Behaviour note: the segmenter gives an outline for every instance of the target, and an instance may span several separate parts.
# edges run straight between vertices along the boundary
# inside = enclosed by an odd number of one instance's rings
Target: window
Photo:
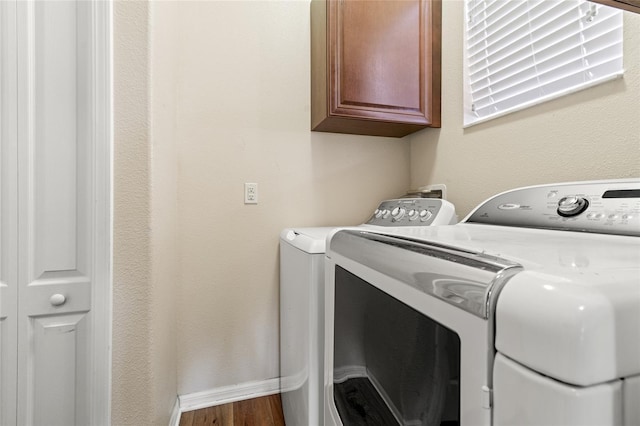
[[[622,76],[623,72],[622,33],[622,12],[616,9],[580,0],[465,0],[466,20],[464,126],[466,127]]]

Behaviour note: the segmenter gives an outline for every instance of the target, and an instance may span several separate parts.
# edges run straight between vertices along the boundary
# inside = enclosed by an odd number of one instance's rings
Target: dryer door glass
[[[335,281],[334,364],[334,402],[344,425],[459,425],[460,399],[459,393],[460,377],[460,340],[457,334],[437,323],[423,314],[404,304],[337,265]]]

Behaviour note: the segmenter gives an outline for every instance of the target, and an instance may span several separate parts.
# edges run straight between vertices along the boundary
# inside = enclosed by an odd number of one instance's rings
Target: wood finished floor
[[[179,426],[285,426],[280,395],[276,394],[268,396],[251,399],[182,413]]]

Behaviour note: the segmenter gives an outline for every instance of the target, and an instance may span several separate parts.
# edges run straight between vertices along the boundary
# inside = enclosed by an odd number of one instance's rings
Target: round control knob
[[[406,209],[397,207],[393,209],[391,213],[392,219],[393,221],[397,221],[401,220],[404,216],[406,212]]]
[[[390,211],[386,209],[385,209],[381,211],[382,215],[382,218],[387,219],[389,217],[390,213]]]
[[[425,222],[429,220],[433,215],[430,211],[426,210],[421,210],[419,214],[420,220],[421,222]]]
[[[582,197],[574,196],[566,196],[559,200],[557,210],[558,214],[563,217],[571,217],[576,216],[586,210],[589,204],[588,200]]]
[[[378,219],[382,216],[383,212],[379,209],[376,209],[374,213],[375,218]]]
[[[52,306],[59,306],[63,305],[66,301],[66,297],[62,294],[55,294],[50,297],[50,302]]]
[[[418,210],[412,209],[410,211],[409,209],[408,216],[409,220],[412,221],[416,220],[419,216]]]

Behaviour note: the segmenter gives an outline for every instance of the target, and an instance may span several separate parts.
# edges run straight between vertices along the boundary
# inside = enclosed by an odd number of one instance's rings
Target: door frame
[[[94,23],[92,41],[94,54],[93,61],[94,76],[93,80],[94,100],[93,113],[95,146],[94,155],[95,166],[93,183],[96,196],[96,205],[93,228],[95,233],[94,245],[95,255],[92,306],[96,320],[93,336],[93,355],[92,400],[91,420],[94,425],[111,425],[112,319],[112,308],[113,210],[113,44],[113,0],[91,0],[93,4],[93,19]]]
[[[16,39],[16,3],[3,1],[0,4],[0,424],[12,424],[16,423],[17,355],[17,312],[18,252],[18,220],[17,161],[18,155],[17,132],[17,67],[15,66],[17,58]]]

